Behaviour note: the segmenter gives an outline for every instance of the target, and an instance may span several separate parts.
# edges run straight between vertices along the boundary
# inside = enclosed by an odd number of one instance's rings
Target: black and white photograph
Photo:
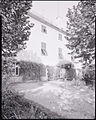
[[[69,0],[56,1],[22,0],[0,0],[1,31],[2,46],[1,47],[1,74],[2,78],[1,83],[1,118],[4,119],[95,119],[95,29],[96,7],[96,0],[81,0],[73,1]]]

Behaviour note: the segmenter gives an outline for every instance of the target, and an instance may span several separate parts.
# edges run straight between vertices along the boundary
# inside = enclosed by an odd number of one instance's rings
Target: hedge
[[[40,80],[41,78],[41,76],[45,76],[46,74],[46,67],[42,64],[35,63],[31,62],[24,61],[20,61],[19,63],[20,69],[20,76],[23,76],[23,80]]]

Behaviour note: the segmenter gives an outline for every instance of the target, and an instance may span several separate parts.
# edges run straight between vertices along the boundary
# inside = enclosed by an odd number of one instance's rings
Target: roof
[[[61,29],[52,23],[47,20],[43,17],[34,12],[34,13],[29,11],[28,14],[29,16],[42,23],[60,32],[64,34],[66,34],[64,30],[62,29]]]

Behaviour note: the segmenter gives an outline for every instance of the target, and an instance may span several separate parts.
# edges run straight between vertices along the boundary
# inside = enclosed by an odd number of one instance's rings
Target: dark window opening
[[[19,75],[19,69],[20,68],[16,67],[16,75]]]

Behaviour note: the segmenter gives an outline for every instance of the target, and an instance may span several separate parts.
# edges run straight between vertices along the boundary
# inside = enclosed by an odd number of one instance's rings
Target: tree
[[[30,32],[30,28],[32,27],[32,23],[31,25],[28,19],[29,17],[27,15],[29,9],[31,8],[32,4],[32,0],[29,1],[25,0],[0,0],[0,13],[2,17],[2,56],[7,57],[8,57],[16,55],[16,54],[19,50],[24,49],[26,42],[29,38]]]
[[[75,58],[80,58],[79,62],[80,60],[84,66],[91,63],[94,58],[95,60],[95,24],[96,8],[96,1],[80,1],[77,6],[73,6],[73,9],[68,9],[67,17],[68,17],[67,27],[66,34],[65,38],[68,40],[68,44],[66,45],[71,51],[70,55],[71,54]]]

